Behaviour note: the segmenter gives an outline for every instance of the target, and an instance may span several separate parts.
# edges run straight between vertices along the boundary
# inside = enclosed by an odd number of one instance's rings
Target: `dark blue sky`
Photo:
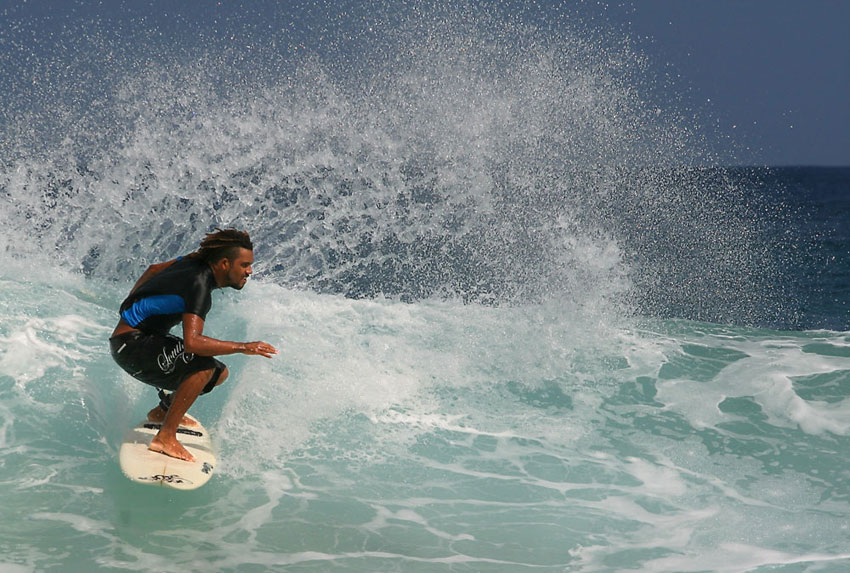
[[[539,24],[555,13],[583,14],[593,26],[610,27],[629,36],[649,59],[650,66],[674,78],[676,92],[670,97],[702,118],[704,130],[733,149],[738,162],[762,165],[850,165],[850,0],[627,0],[558,2],[515,2],[511,0],[482,0],[492,7],[512,12],[517,7]],[[41,49],[67,25],[84,32],[88,23],[97,22],[101,29],[127,39],[141,23],[147,30],[146,39],[157,36],[179,38],[181,34],[221,35],[240,30],[272,27],[285,32],[287,40],[321,42],[323,25],[342,14],[351,21],[366,20],[377,3],[386,10],[408,11],[407,3],[366,2],[321,0],[292,2],[216,0],[171,1],[159,0],[0,0],[0,42],[16,40],[21,56]]]
[[[753,161],[773,165],[850,165],[850,0],[635,0],[628,2],[611,2],[607,10],[611,20],[627,26],[635,36],[644,38],[640,45],[655,61],[672,64],[698,104],[700,100],[715,116],[720,130],[751,150]]]

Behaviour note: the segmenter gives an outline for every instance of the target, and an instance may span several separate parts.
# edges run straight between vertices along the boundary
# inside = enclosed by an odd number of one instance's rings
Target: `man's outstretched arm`
[[[269,358],[278,352],[274,346],[264,342],[236,342],[220,340],[203,335],[204,321],[200,316],[189,313],[183,313],[183,335],[186,352],[203,356],[214,356],[241,353],[249,355],[259,355]]]

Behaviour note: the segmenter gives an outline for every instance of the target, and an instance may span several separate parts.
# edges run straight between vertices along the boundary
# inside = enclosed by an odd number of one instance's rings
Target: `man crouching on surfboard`
[[[253,248],[248,233],[233,229],[217,230],[201,240],[199,251],[169,261],[151,265],[138,280],[120,307],[120,320],[109,341],[112,356],[118,365],[133,377],[159,389],[160,404],[147,414],[150,421],[163,424],[148,449],[181,459],[194,461],[193,457],[177,440],[176,434],[179,424],[194,425],[194,421],[183,417],[199,395],[210,391],[225,380],[229,373],[227,367],[212,356],[239,353],[269,357],[278,352],[272,345],[260,341],[247,343],[218,340],[203,335],[205,319],[212,303],[212,289],[227,287],[242,290],[252,272]],[[172,327],[182,322],[183,339],[169,333]]]

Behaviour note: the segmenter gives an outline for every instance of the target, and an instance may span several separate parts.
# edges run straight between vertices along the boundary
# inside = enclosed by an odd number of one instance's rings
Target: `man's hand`
[[[241,353],[249,355],[258,355],[270,358],[274,354],[278,354],[278,350],[273,346],[267,343],[259,341],[246,343],[240,342],[225,341],[212,338],[203,335],[204,321],[200,316],[189,313],[183,313],[183,331],[185,348],[187,352],[204,356],[214,356]]]
[[[278,354],[278,350],[270,344],[263,342],[257,341],[253,342],[245,343],[243,353],[247,355],[260,355],[269,358],[274,354]]]

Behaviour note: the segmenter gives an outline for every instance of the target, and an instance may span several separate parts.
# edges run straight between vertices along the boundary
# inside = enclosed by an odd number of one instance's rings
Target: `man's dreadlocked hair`
[[[216,228],[215,232],[206,234],[205,238],[201,241],[199,250],[192,254],[211,264],[220,261],[223,257],[232,261],[236,258],[239,248],[242,248],[253,251],[253,245],[247,232],[237,230],[232,228],[223,230]]]

